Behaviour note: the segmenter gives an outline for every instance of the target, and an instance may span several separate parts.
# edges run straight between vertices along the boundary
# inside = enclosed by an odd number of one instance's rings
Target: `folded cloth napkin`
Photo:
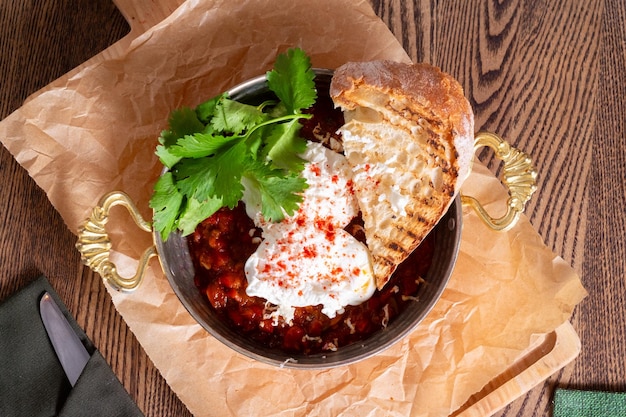
[[[57,416],[61,417],[78,416],[143,416],[141,412],[132,400],[107,363],[69,313],[45,277],[40,277],[24,288],[20,290],[0,304],[0,416]],[[42,322],[39,310],[39,300],[46,291],[50,293],[70,323],[91,356],[86,366],[74,387],[71,386],[52,347]]]
[[[556,388],[554,398],[553,417],[626,417],[626,393],[619,393],[599,391],[587,391]]]

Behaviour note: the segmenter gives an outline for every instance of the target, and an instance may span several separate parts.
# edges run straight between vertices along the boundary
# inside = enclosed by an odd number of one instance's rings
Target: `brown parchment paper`
[[[109,288],[114,304],[170,386],[196,416],[307,416],[311,415],[360,416],[448,416],[522,355],[536,335],[550,332],[568,319],[574,307],[586,294],[573,270],[546,247],[524,215],[512,230],[503,234],[489,231],[473,213],[465,212],[460,254],[451,282],[429,316],[408,338],[375,357],[350,366],[324,371],[296,371],[271,367],[246,358],[221,345],[196,324],[173,293],[158,264],[154,261],[138,291],[125,295]],[[409,62],[405,51],[365,1],[320,0],[315,2],[273,0],[221,1],[187,1],[165,20],[134,40],[124,54],[101,60],[63,77],[32,97],[21,108],[0,123],[0,140],[38,183],[74,233],[104,193],[122,189],[133,198],[146,218],[151,218],[148,202],[153,184],[161,169],[154,153],[157,135],[166,127],[169,111],[182,105],[194,105],[238,83],[270,69],[277,54],[292,46],[302,46],[312,57],[314,66],[332,68],[351,60],[390,59]],[[138,255],[150,242],[150,235],[137,232],[130,219],[120,215],[109,223],[118,267],[122,274],[133,275]],[[462,192],[475,196],[495,213],[505,203],[506,191],[486,168],[477,162]]]

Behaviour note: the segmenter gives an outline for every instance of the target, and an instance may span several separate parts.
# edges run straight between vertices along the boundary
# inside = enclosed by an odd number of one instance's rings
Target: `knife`
[[[75,332],[49,293],[45,292],[40,301],[40,314],[46,331],[59,360],[72,387],[74,386],[87,363],[90,357],[88,352]]]

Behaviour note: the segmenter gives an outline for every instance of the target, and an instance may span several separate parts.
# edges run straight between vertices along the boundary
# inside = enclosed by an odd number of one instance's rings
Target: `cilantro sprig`
[[[256,106],[233,101],[225,92],[199,105],[194,109],[184,108],[173,111],[170,116],[169,129],[161,133],[156,153],[168,171],[156,182],[150,204],[154,211],[154,228],[164,240],[175,230],[180,230],[183,235],[191,234],[199,223],[223,207],[234,208],[244,195],[244,189],[252,200],[260,202],[262,215],[269,221],[281,221],[285,214],[291,215],[297,210],[302,199],[301,193],[308,186],[300,174],[305,164],[299,155],[306,150],[306,140],[299,136],[301,125],[299,120],[312,117],[303,111],[314,105],[317,95],[310,59],[302,49],[294,48],[277,57],[273,69],[266,74],[268,86],[277,98]]]

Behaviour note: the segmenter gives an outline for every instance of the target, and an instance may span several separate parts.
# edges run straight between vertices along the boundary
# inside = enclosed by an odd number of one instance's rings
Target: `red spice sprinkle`
[[[355,275],[359,275],[361,273],[361,269],[357,267],[355,267],[352,272],[354,276]]]
[[[319,166],[315,164],[310,164],[310,169],[316,176],[320,176],[321,174],[321,170]]]
[[[316,218],[315,223],[316,228],[320,231],[324,233],[328,241],[334,241],[336,234],[335,228],[333,224],[331,223],[326,219]]]
[[[343,273],[343,269],[340,267],[335,267],[331,272],[332,275],[338,275]]]
[[[313,246],[307,246],[303,248],[303,255],[307,258],[315,258],[317,255],[317,251],[315,247]]]
[[[333,175],[331,179],[333,183],[337,183],[339,178],[338,175]]]
[[[285,240],[284,244],[288,246],[293,244],[294,243],[293,239],[294,235],[294,231],[292,230],[291,232],[290,230],[284,238]]]

